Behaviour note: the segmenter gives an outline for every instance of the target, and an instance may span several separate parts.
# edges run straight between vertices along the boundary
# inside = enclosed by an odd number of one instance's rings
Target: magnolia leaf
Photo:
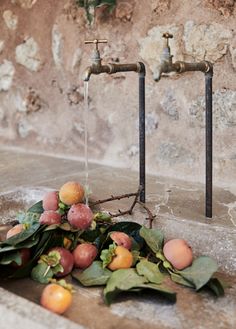
[[[204,286],[210,279],[212,275],[216,272],[218,267],[216,261],[213,259],[207,256],[201,256],[199,257],[193,261],[192,265],[181,271],[176,271],[176,273],[180,274],[183,278],[190,282],[194,284],[196,290],[198,290]]]
[[[103,264],[103,268],[104,268],[109,264],[110,264],[112,260],[115,255],[115,251],[116,247],[117,247],[115,243],[114,243],[110,245],[109,244],[109,249],[106,249],[102,250],[100,257],[101,261],[102,259]]]
[[[141,275],[145,276],[149,282],[157,284],[161,284],[163,281],[165,277],[165,275],[164,274],[160,272],[158,265],[148,261],[149,260],[144,259],[139,262],[136,267],[138,274]]]
[[[31,272],[31,278],[36,281],[41,283],[46,284],[48,283],[50,278],[52,278],[54,274],[51,268],[46,263],[42,262],[43,263],[40,263],[33,268]]]
[[[89,267],[82,272],[73,271],[72,273],[72,277],[79,281],[83,286],[96,286],[105,285],[112,273],[111,271],[105,268],[104,269],[101,261],[94,261]]]
[[[106,304],[111,304],[112,300],[122,291],[127,291],[133,288],[139,288],[139,286],[147,282],[147,280],[145,277],[138,275],[138,274],[135,269],[129,268],[131,269],[120,269],[113,272],[108,280],[106,288],[104,290],[104,296]]]
[[[140,230],[140,232],[141,238],[142,236],[149,247],[155,254],[161,250],[163,246],[164,238],[163,232],[157,229],[150,229],[143,226],[142,227]]]

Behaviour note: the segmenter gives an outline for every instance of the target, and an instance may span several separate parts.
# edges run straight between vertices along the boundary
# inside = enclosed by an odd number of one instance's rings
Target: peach
[[[115,255],[114,257],[107,267],[111,270],[113,271],[119,269],[126,269],[131,267],[133,263],[133,256],[131,252],[129,250],[122,246],[117,246],[115,250]]]
[[[123,246],[125,248],[130,250],[132,246],[132,241],[131,239],[126,233],[122,232],[115,231],[110,234],[110,238],[119,246]]]
[[[61,222],[61,215],[54,211],[50,210],[48,211],[44,211],[41,215],[39,219],[40,224],[52,225],[53,224],[60,224]]]
[[[58,208],[59,199],[58,194],[56,191],[51,191],[47,193],[46,193],[43,198],[42,205],[43,205],[43,209],[47,211],[50,210],[56,211]]]
[[[18,224],[14,226],[7,232],[6,236],[6,240],[7,239],[17,234],[18,234],[24,230],[24,225],[22,224]]]
[[[69,223],[74,227],[79,229],[84,230],[90,227],[94,216],[92,211],[88,206],[84,204],[79,203],[71,206],[70,210],[68,211],[67,218]]]
[[[60,188],[59,193],[59,197],[61,201],[65,204],[69,206],[74,204],[82,202],[84,197],[84,190],[80,183],[76,182],[71,182],[71,181],[66,183]]]
[[[191,247],[188,244],[185,240],[181,239],[172,239],[165,243],[163,250],[164,255],[167,260],[172,264],[172,266],[178,270],[181,270],[191,265],[193,260],[193,255]]]
[[[84,269],[90,266],[96,257],[98,252],[96,246],[93,245],[88,243],[82,243],[75,248],[73,252],[74,260],[75,267],[79,268]]]

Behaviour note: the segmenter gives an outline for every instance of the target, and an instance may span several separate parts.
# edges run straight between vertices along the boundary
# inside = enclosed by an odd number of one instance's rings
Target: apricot
[[[119,269],[126,269],[131,267],[133,263],[133,256],[131,252],[129,250],[122,246],[117,246],[115,250],[115,255],[111,262],[109,263],[107,267],[111,270],[113,271]]]
[[[73,254],[75,267],[79,268],[84,269],[90,266],[96,257],[97,255],[98,250],[97,250],[96,246],[93,245],[88,243],[83,243],[79,245],[74,249]]]
[[[78,203],[79,204],[72,205],[67,215],[68,222],[74,227],[79,229],[84,230],[90,227],[94,216],[92,211],[88,206],[84,204]]]
[[[59,200],[58,193],[55,191],[51,191],[47,193],[44,196],[42,201],[43,209],[47,211],[50,210],[56,211],[58,208]]]
[[[61,201],[65,204],[69,206],[77,203],[81,203],[83,201],[84,195],[84,190],[82,186],[77,182],[73,182],[71,181],[66,183],[60,188],[59,193],[59,197]]]
[[[17,234],[21,233],[24,229],[24,224],[18,224],[14,226],[9,230],[8,231],[6,235],[6,239],[7,239]]]
[[[110,234],[110,238],[119,246],[123,246],[125,248],[130,250],[132,246],[132,241],[130,237],[125,233],[123,232],[115,231]]]
[[[63,268],[63,270],[62,272],[58,272],[55,276],[57,277],[61,277],[65,276],[71,272],[74,265],[74,258],[71,252],[66,249],[62,247],[55,247],[49,250],[51,251],[55,251],[59,252],[60,256],[61,256],[60,260],[60,264]]]
[[[48,211],[44,211],[41,215],[39,219],[40,224],[52,225],[53,224],[60,224],[61,222],[61,215],[54,211],[50,210]]]
[[[58,314],[62,314],[71,306],[72,302],[72,296],[71,292],[58,284],[52,283],[51,283],[44,288],[40,299],[40,304],[45,308],[53,312]]]
[[[193,253],[191,248],[185,240],[181,239],[172,239],[165,243],[164,247],[163,248],[163,252],[165,257],[172,265],[172,266],[178,270],[181,270],[191,265],[193,260]]]

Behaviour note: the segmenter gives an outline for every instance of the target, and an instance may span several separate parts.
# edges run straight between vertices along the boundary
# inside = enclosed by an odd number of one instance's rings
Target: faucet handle
[[[169,39],[174,37],[173,36],[173,35],[168,32],[166,32],[161,36],[166,39],[166,47],[169,47]]]
[[[95,49],[98,50],[98,44],[101,43],[105,43],[109,42],[105,39],[96,39],[92,40],[87,40],[83,43],[88,44],[95,44]]]

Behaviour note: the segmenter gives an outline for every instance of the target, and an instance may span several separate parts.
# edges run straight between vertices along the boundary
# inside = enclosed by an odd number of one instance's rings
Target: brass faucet
[[[92,64],[88,67],[87,67],[85,71],[83,80],[85,81],[89,81],[91,75],[93,74],[97,75],[103,73],[111,74],[119,72],[126,72],[131,71],[139,73],[142,73],[143,67],[138,61],[138,63],[128,64],[121,64],[109,63],[105,65],[102,65],[102,61],[98,47],[99,42],[100,43],[107,43],[107,40],[102,40],[94,39],[96,40],[89,41],[85,41],[85,44],[95,44],[95,49],[92,56]]]
[[[163,73],[168,73],[172,72],[181,73],[189,71],[200,71],[204,73],[212,72],[213,71],[213,67],[211,63],[207,61],[203,61],[196,63],[188,63],[181,61],[176,61],[174,64],[172,60],[173,56],[171,53],[169,43],[169,39],[174,37],[173,36],[173,35],[167,32],[163,34],[163,36],[166,40],[161,57],[161,61],[159,66],[156,69],[153,76],[155,81],[159,81],[160,80]]]

